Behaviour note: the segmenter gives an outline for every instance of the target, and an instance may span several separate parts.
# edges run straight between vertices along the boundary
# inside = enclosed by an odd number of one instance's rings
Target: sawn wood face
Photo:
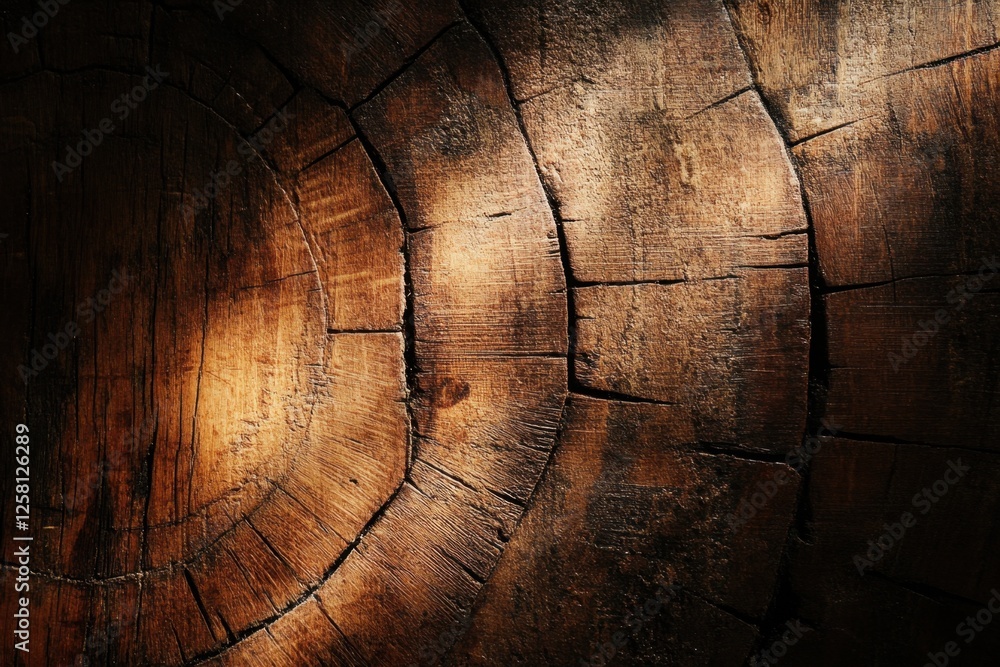
[[[748,665],[784,640],[783,665],[921,664],[955,640],[965,665],[992,665],[1000,651],[999,623],[963,641],[955,625],[985,606],[1000,584],[993,516],[999,508],[1000,246],[999,5],[994,2],[751,0],[539,0],[119,2],[71,0],[32,37],[0,54],[0,292],[7,321],[0,329],[0,429],[31,427],[31,654],[21,654],[4,630],[0,663],[18,665]],[[14,465],[0,464],[3,624],[15,613]],[[37,6],[13,1],[0,12],[6,33],[18,34]],[[907,511],[916,522],[872,559],[872,545]]]

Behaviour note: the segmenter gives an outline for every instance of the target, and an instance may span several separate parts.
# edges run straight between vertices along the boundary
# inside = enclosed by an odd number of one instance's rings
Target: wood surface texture
[[[1000,618],[965,643],[955,626],[985,606],[1000,586],[1000,30],[1000,1],[874,0],[60,0],[58,13],[17,51],[0,42],[0,293],[6,320],[0,331],[0,429],[31,427],[31,654],[16,652],[11,632],[0,633],[0,664],[51,666],[753,665],[794,626],[801,630],[779,661],[787,665],[921,665],[956,640],[960,665],[997,665]],[[6,628],[17,606],[12,456],[0,465],[0,623]],[[857,562],[905,511],[917,521],[863,569]],[[112,126],[75,168],[52,168],[101,123]],[[33,1],[11,0],[0,7],[5,36],[39,9]],[[37,355],[72,325],[76,331],[50,360]],[[945,478],[924,514],[915,497]],[[115,100],[145,87],[123,116]]]

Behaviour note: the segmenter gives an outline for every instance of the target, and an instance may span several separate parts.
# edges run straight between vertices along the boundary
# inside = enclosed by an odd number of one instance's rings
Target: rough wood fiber
[[[783,465],[696,453],[691,446],[697,426],[686,408],[613,402],[572,395],[560,446],[532,505],[478,603],[471,628],[453,653],[457,665],[493,665],[501,655],[507,664],[577,665],[620,631],[630,637],[619,664],[670,664],[687,650],[712,655],[717,664],[739,664],[754,638],[755,629],[743,619],[763,615],[770,594],[758,582],[774,578],[783,539],[791,521],[797,486],[796,474]],[[738,509],[739,493],[733,492],[769,478],[780,468],[794,481],[783,487],[768,508],[747,525],[734,530],[723,518]],[[654,597],[659,585],[678,584],[682,591],[634,635],[630,618],[635,607]],[[692,615],[727,632],[721,644],[703,633],[693,632],[683,618]]]
[[[985,475],[949,492],[875,571],[861,578],[850,560],[911,507],[911,496],[941,478],[948,458],[983,459],[997,444],[996,289],[993,279],[997,246],[996,151],[997,4],[993,3],[770,3],[733,1],[733,15],[765,99],[794,148],[814,224],[819,290],[830,291],[813,321],[824,338],[814,357],[815,421],[824,416],[851,439],[837,441],[819,458],[789,554],[790,580],[775,601],[785,615],[807,618],[814,627],[797,657],[805,664],[896,664],[923,661],[955,640],[968,664],[989,664],[996,651],[996,630],[988,628],[971,646],[955,634],[958,623],[981,607],[996,579],[995,559],[981,555],[992,529],[976,527],[976,518],[995,503],[990,462],[979,464]]]
[[[882,111],[893,76],[1000,44],[1000,8],[995,1],[913,2],[881,3],[815,0],[728,0],[734,22],[744,43],[761,88],[794,142]]]
[[[330,105],[317,93],[308,88],[298,92],[283,109],[292,120],[288,128],[276,136],[272,144],[265,147],[265,153],[272,158],[279,170],[284,173],[296,173],[314,165],[353,139],[354,132],[347,113],[340,107]]]
[[[76,342],[33,380],[35,410],[53,420],[43,455],[36,460],[50,480],[62,479],[38,505],[52,508],[52,524],[62,529],[44,533],[52,547],[36,564],[77,576],[112,576],[134,571],[157,557],[144,548],[146,537],[172,544],[179,554],[191,553],[219,535],[267,494],[270,479],[282,475],[308,423],[301,413],[312,403],[313,381],[307,369],[289,375],[277,369],[281,359],[296,359],[307,365],[321,359],[322,308],[310,290],[317,284],[308,250],[287,200],[260,160],[245,165],[246,188],[230,189],[195,216],[184,215],[178,193],[180,181],[161,183],[160,159],[187,165],[183,179],[200,184],[236,153],[234,137],[215,115],[196,106],[174,88],[162,87],[79,169],[57,181],[46,161],[33,170],[29,195],[17,203],[39,226],[32,254],[76,258],[65,263],[79,278],[59,274],[51,263],[39,262],[34,284],[42,309],[36,309],[35,340],[23,338],[15,354],[25,360],[49,332],[76,320],[83,331]],[[46,114],[31,107],[59,97],[57,76],[39,74],[7,88],[5,116],[37,117],[11,140],[44,142],[56,153],[55,131],[79,124],[79,116],[64,109],[46,126]],[[69,86],[88,85],[100,91],[83,117],[88,127],[96,126],[115,93],[137,84],[137,79],[114,73],[96,73],[70,78]],[[76,307],[110,285],[116,271],[120,290],[100,317]],[[111,210],[126,210],[128,226],[93,225]],[[214,150],[183,159],[186,138]],[[75,547],[95,539],[107,549],[78,555]],[[109,432],[99,407],[122,421]],[[255,360],[252,373],[235,376],[246,358]],[[160,146],[133,138],[146,135],[166,138]],[[113,179],[117,187],[98,198],[102,182]],[[157,115],[154,104],[176,109],[176,115]],[[102,461],[115,461],[106,474],[94,476]],[[78,378],[79,388],[68,394],[65,378]],[[248,212],[261,216],[251,225]],[[130,167],[119,173],[123,159]]]
[[[786,451],[796,447],[805,428],[806,372],[802,362],[808,355],[809,330],[807,277],[805,269],[744,271],[734,278],[660,285],[598,286],[574,289],[574,300],[577,319],[576,374],[583,386],[683,406],[692,412],[696,425],[696,439],[705,442],[728,442]]]
[[[218,32],[214,17],[188,11],[172,12],[156,7],[149,21],[155,28],[148,47],[150,64],[158,65],[169,74],[169,83],[185,91],[195,100],[211,108],[245,135],[253,132],[285,104],[294,92],[292,84],[259,46],[232,34]],[[68,69],[84,66],[91,63],[70,62],[63,66]],[[75,13],[76,7],[66,9]],[[119,67],[129,67],[124,62]]]
[[[997,250],[996,3],[578,0],[317,2],[214,2],[73,0],[21,52],[0,55],[0,292],[8,324],[0,328],[0,389],[0,424],[29,423],[33,440],[33,659],[39,664],[224,665],[578,665],[625,631],[614,665],[744,664],[797,620],[810,628],[782,665],[919,664],[1000,586],[995,564],[996,284],[971,282]],[[959,457],[972,468],[864,578],[850,561]],[[73,173],[58,181],[50,164],[157,65],[170,75]],[[25,387],[15,371],[109,281],[115,269],[135,280]],[[799,476],[782,461],[824,418],[839,428]],[[3,500],[0,616],[13,614],[12,506]],[[940,307],[951,318],[894,372],[891,358]],[[663,581],[683,588],[633,635],[630,615]],[[181,211],[232,158],[241,172],[189,216]],[[998,651],[995,624],[962,652],[966,664],[987,664]],[[0,10],[5,36],[38,4],[14,0]],[[247,156],[239,145],[284,116],[289,123]],[[12,498],[11,475],[2,467],[0,498]],[[6,631],[0,650],[15,655]]]
[[[968,286],[970,280],[982,282],[976,274],[970,277],[908,279],[890,284],[835,293],[826,297],[831,363],[827,412],[845,431],[937,445],[996,449],[1000,444],[1000,407],[994,399],[1000,363],[997,352],[1000,341],[1000,294],[974,292]]]
[[[720,2],[637,3],[560,2],[541,10],[532,3],[474,3],[508,64],[515,96],[524,100],[520,110],[542,174],[563,220],[573,278],[586,282],[623,282],[728,276],[738,267],[798,265],[806,262],[806,224],[798,184],[777,131],[750,85],[750,76]]]
[[[232,7],[210,0],[199,0],[197,4],[203,13],[215,19],[220,18],[261,46],[280,61],[302,82],[329,97],[353,106],[363,100],[406,64],[443,30],[459,19],[459,12],[455,0],[423,0],[419,5],[401,0],[341,0],[334,4],[321,0],[303,0],[293,3],[271,0]],[[220,4],[231,11],[217,12]]]
[[[91,155],[86,165],[58,182],[46,161],[22,161],[23,190],[9,202],[32,225],[34,257],[65,256],[73,275],[53,273],[55,267],[39,260],[33,285],[43,306],[30,330],[50,331],[77,317],[83,330],[75,343],[32,380],[26,412],[35,434],[56,446],[42,447],[33,460],[39,480],[40,533],[35,588],[45,616],[79,631],[55,638],[40,651],[67,663],[94,650],[137,664],[177,664],[214,650],[279,613],[313,588],[403,480],[408,442],[402,333],[341,334],[328,338],[321,278],[312,259],[323,240],[304,235],[280,181],[260,157],[243,158],[231,125],[172,86],[164,85]],[[71,127],[96,125],[116,94],[137,84],[138,77],[101,71],[61,77],[42,72],[6,86],[4,117],[16,120],[3,139],[11,151],[38,143],[56,156]],[[401,223],[363,154],[351,174],[364,204],[381,204],[388,242],[374,248],[388,275],[354,276],[355,291],[386,296],[387,306],[376,323],[352,322],[352,326],[402,327]],[[181,182],[199,189],[232,159],[241,162],[241,176],[202,209],[179,195]],[[74,114],[68,106],[47,112],[37,105],[81,85],[94,92],[92,105]],[[116,271],[125,285],[101,315],[89,316],[74,307],[107,286]],[[9,348],[12,360],[30,359],[30,349],[44,344],[25,335]],[[320,229],[338,211],[327,208],[309,218]],[[162,162],[186,167],[180,174],[160,171]],[[94,198],[111,181],[117,187]]]
[[[809,491],[810,522],[807,541],[796,541],[790,581],[803,615],[816,630],[807,634],[798,657],[802,664],[848,664],[854,661],[882,665],[926,662],[928,652],[937,652],[949,641],[958,641],[966,664],[990,664],[1000,648],[1000,636],[990,627],[971,644],[954,634],[957,624],[983,607],[1000,583],[996,567],[968,567],[972,562],[990,563],[998,547],[994,519],[1000,499],[997,456],[993,453],[828,438],[814,461]],[[885,524],[899,523],[903,512],[911,512],[917,523],[860,577],[854,559],[858,555],[866,558],[871,545],[886,532]],[[970,469],[934,503],[925,498],[915,507],[913,497],[943,479],[951,461]]]
[[[309,239],[324,285],[328,318],[327,326],[332,330],[386,330],[400,328],[404,306],[403,282],[404,258],[401,252],[404,240],[400,218],[360,142],[355,139],[300,174],[297,195],[301,205],[302,225]]]
[[[995,156],[1000,146],[1000,129],[995,112],[1000,101],[997,79],[1000,68],[1000,51],[992,51],[928,69],[917,69],[885,79],[886,104],[882,113],[796,146],[816,228],[816,243],[823,276],[830,285],[852,285],[931,275],[949,275],[979,270],[984,260],[1000,251],[995,228],[1000,205],[996,185],[1000,171]]]

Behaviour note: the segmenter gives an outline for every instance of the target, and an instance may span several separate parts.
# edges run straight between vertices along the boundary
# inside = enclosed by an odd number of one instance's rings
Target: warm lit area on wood
[[[1000,651],[1000,0],[7,0],[0,2],[0,389],[0,666],[339,667],[867,666],[996,667]]]

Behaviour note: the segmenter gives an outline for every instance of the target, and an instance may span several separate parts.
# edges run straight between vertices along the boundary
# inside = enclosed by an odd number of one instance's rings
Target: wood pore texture
[[[0,329],[0,431],[31,427],[31,654],[17,653],[8,625],[16,608],[12,455],[1,463],[0,665],[513,666],[763,664],[794,625],[802,636],[780,650],[781,665],[922,665],[955,640],[958,666],[999,664],[1000,616],[966,643],[955,626],[984,607],[1000,585],[1000,1],[990,0],[243,0],[71,0],[16,52],[0,43],[0,290],[5,322]],[[115,127],[67,174],[52,165],[106,119]],[[858,561],[905,511],[917,522],[859,573]],[[80,331],[24,382],[21,371],[71,323]],[[5,36],[39,10],[34,2],[13,0],[0,7]],[[969,469],[922,513],[916,499],[955,466]],[[122,117],[114,100],[150,83],[149,69],[166,74]],[[99,312],[83,308],[115,280],[119,288]]]

